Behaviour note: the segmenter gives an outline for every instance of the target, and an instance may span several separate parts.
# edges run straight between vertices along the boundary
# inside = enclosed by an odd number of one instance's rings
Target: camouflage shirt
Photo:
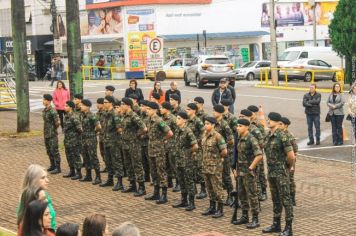
[[[149,139],[148,146],[148,151],[149,157],[153,157],[160,156],[162,152],[164,152],[163,138],[167,135],[169,131],[171,131],[170,127],[162,120],[162,118],[157,115],[152,117],[151,118],[148,127],[148,135]]]
[[[83,141],[88,140],[96,140],[96,133],[95,129],[98,124],[99,124],[99,120],[97,119],[96,115],[89,111],[90,112],[84,113],[82,113],[82,120],[81,120],[83,131],[82,135],[82,139]]]
[[[268,169],[268,173],[269,177],[277,177],[282,175],[286,175],[285,163],[287,162],[287,153],[294,150],[288,138],[284,132],[279,129],[275,129],[277,130],[273,133],[269,132],[265,139],[265,152],[267,160]]]
[[[221,174],[223,169],[223,159],[220,155],[221,151],[225,149],[227,146],[225,141],[221,134],[214,130],[215,131],[209,132],[210,133],[205,132],[202,139],[203,163],[203,170],[202,168],[203,173],[210,174]]]
[[[133,111],[140,116],[141,114],[141,108],[138,104],[134,104],[132,108]]]
[[[77,143],[81,141],[81,133],[83,132],[82,125],[78,117],[72,112],[70,113],[66,113],[65,117],[64,118],[64,129],[63,127],[64,135],[64,143],[70,144],[71,143]]]
[[[200,118],[202,122],[205,122],[205,118],[209,115],[203,110],[200,110],[196,112],[196,116]]]
[[[167,151],[172,151],[176,150],[176,136],[178,127],[177,126],[176,121],[177,117],[170,113],[165,115],[162,118],[165,123],[169,126],[173,133],[173,137],[172,137],[166,141],[168,142],[165,145],[167,149]]]
[[[233,114],[229,112],[223,115],[223,119],[227,122],[230,128],[234,134],[237,134],[237,130],[238,118],[233,115]]]
[[[187,121],[187,125],[193,132],[197,140],[199,145],[200,145],[203,134],[205,129],[204,130],[204,125],[200,118],[199,118],[196,116],[191,119],[188,119]]]
[[[140,131],[143,131],[146,127],[145,123],[142,120],[135,112],[131,111],[123,115],[122,128],[123,129],[122,138],[125,141],[136,142],[139,135],[140,135]]]
[[[295,136],[288,130],[286,130],[284,131],[290,141],[291,144],[293,148],[293,152],[296,153],[298,152],[298,145],[297,145]]]
[[[186,125],[184,127],[180,128],[178,126],[177,133],[177,146],[179,153],[179,158],[177,158],[176,162],[177,166],[184,167],[186,163],[186,159],[188,158],[192,158],[192,154],[191,149],[194,144],[197,144],[197,141],[191,129]]]
[[[234,141],[234,137],[233,132],[226,121],[223,119],[219,120],[221,121],[217,121],[217,123],[215,125],[215,129],[218,133],[222,135],[224,139],[227,143],[231,142],[231,140]],[[229,145],[228,143],[228,146],[229,150],[232,150],[233,145]]]
[[[59,122],[59,118],[56,110],[51,106],[47,107],[49,108],[45,108],[42,112],[42,115],[44,123],[44,131],[43,129],[44,134],[44,138],[50,138],[57,137],[58,135],[57,129]]]
[[[77,105],[73,111],[76,116],[77,114],[77,116],[81,121],[83,113],[84,112],[82,112],[80,107],[78,106]]]
[[[103,136],[105,144],[106,143],[114,143],[118,140],[119,136],[118,131],[117,131],[120,126],[121,121],[122,123],[122,118],[116,113],[114,109],[112,109],[112,110],[105,112],[103,125],[102,129],[104,134]]]
[[[263,132],[262,134],[259,128],[258,128],[253,124],[252,123],[249,127],[249,130],[250,134],[251,134],[256,138],[261,149],[264,147],[264,137]]]
[[[146,127],[148,126],[150,122],[150,118],[145,112],[141,112],[140,117],[146,126]],[[149,138],[147,133],[145,133],[143,137],[140,141],[141,141],[141,146],[147,147],[148,145]]]
[[[178,115],[178,113],[183,111],[183,108],[182,110],[181,106],[178,105],[177,108],[172,108],[172,112],[171,113],[176,116]]]
[[[248,169],[254,160],[256,156],[261,155],[262,155],[262,151],[260,147],[257,139],[250,133],[243,137],[240,136],[239,139],[237,146],[238,154],[237,166],[237,170],[240,176],[242,176],[249,172]]]
[[[99,119],[100,124],[102,127],[102,129],[100,133],[99,134],[99,140],[102,141],[103,139],[104,133],[104,129],[105,113],[107,113],[103,110],[98,110],[96,114],[98,121]]]

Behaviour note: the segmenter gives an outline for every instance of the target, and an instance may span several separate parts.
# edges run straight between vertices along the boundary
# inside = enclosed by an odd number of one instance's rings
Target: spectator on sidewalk
[[[233,100],[231,92],[228,88],[227,90],[227,82],[226,78],[222,78],[224,79],[221,79],[219,84],[219,88],[217,88],[213,91],[212,98],[212,102],[213,106],[217,105],[221,103],[221,100],[225,99],[231,101]],[[229,110],[230,112],[230,108],[229,106]]]
[[[129,88],[126,89],[125,93],[125,97],[129,97],[132,94],[136,94],[138,99],[138,102],[142,101],[143,99],[144,101],[144,97],[141,89],[137,87],[138,85],[137,81],[135,79],[131,79],[129,84]]]
[[[304,95],[303,100],[303,105],[305,108],[305,112],[307,120],[309,141],[307,145],[314,145],[313,124],[314,126],[316,131],[315,135],[316,141],[316,145],[320,145],[320,110],[321,94],[317,92],[316,91],[316,84],[312,84],[311,83],[309,92]]]
[[[82,236],[109,236],[108,228],[105,216],[101,214],[94,214],[85,218],[83,225]]]
[[[157,81],[155,81],[153,89],[149,92],[149,101],[152,101],[152,97],[154,93],[160,94],[158,95],[160,96],[157,102],[160,104],[162,104],[165,100],[165,93],[162,89],[161,86],[161,82]]]
[[[53,72],[53,76],[52,81],[50,86],[53,86],[53,84],[55,80],[58,81],[62,80],[62,78],[64,70],[64,66],[62,62],[61,63],[61,58],[62,57],[58,56],[53,59],[53,64],[52,68]]]
[[[230,90],[232,98],[232,103],[229,107],[229,112],[233,114],[234,114],[234,106],[236,99],[236,92],[234,87],[230,85],[230,83],[228,79],[227,81],[227,88]]]
[[[332,127],[332,135],[333,145],[338,146],[343,145],[343,134],[342,125],[344,117],[344,111],[343,107],[345,103],[345,100],[341,92],[341,87],[339,83],[335,83],[333,86],[332,92],[329,96],[327,100],[327,105],[329,108],[328,114],[330,117],[330,119]]]
[[[98,67],[99,75],[99,79],[103,79],[104,74],[103,76],[103,74],[104,68],[103,68],[105,64],[105,59],[103,55],[102,54],[99,58],[99,59],[96,64],[97,69]]]
[[[70,100],[70,94],[65,85],[63,81],[58,81],[57,84],[56,88],[53,93],[53,102],[55,106],[55,108],[59,116],[60,120],[60,124],[63,130],[63,123],[65,111],[64,112],[64,107],[66,103],[66,102]]]
[[[347,120],[349,120],[351,121],[352,129],[353,134],[356,139],[356,84],[354,83],[351,88],[350,90],[350,94],[349,94],[347,102],[348,102],[348,113]]]
[[[131,222],[125,222],[123,223],[113,231],[112,236],[140,236],[140,232],[138,228]]]
[[[79,225],[77,224],[70,223],[66,223],[62,225],[61,225],[56,232],[56,236],[77,236],[81,235],[79,229]]]
[[[179,99],[178,104],[182,103],[181,102],[181,94],[179,90],[177,88],[177,82],[174,81],[170,83],[170,90],[167,90],[165,96],[165,100],[166,102],[170,102],[170,99],[173,94],[175,94],[179,96]]]

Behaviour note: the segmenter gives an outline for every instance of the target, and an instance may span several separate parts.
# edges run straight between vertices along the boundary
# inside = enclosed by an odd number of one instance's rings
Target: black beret
[[[170,99],[172,99],[176,101],[179,101],[180,97],[176,94],[172,94],[170,97]]]
[[[115,92],[115,87],[110,85],[107,85],[105,88],[105,89],[113,92],[114,90]]]
[[[259,108],[258,107],[254,105],[250,105],[250,107],[249,105],[247,109],[251,111],[252,112],[258,112],[259,110]]]
[[[44,99],[48,101],[52,101],[53,100],[52,95],[48,94],[44,94],[43,96],[43,100]]]
[[[217,122],[217,121],[214,117],[208,116],[205,118],[205,121],[207,121],[212,124],[216,124]]]
[[[244,110],[241,110],[240,114],[241,114],[245,116],[250,117],[253,115],[252,111],[251,111],[247,109],[242,109]]]
[[[130,98],[126,97],[125,96],[122,100],[122,104],[123,103],[127,105],[132,106],[133,104],[132,100]]]
[[[121,101],[117,99],[115,99],[113,105],[116,106],[121,106]]]
[[[146,100],[142,100],[138,102],[140,103],[138,104],[145,106],[147,106],[147,103],[150,101]]]
[[[278,122],[281,121],[281,117],[282,118],[280,114],[275,112],[270,112],[268,116],[268,117],[270,120]]]
[[[131,94],[130,93],[129,98],[133,99],[138,100],[138,96],[135,94]]]
[[[81,102],[82,104],[88,107],[91,107],[92,105],[91,101],[88,99],[83,99]]]
[[[169,110],[173,109],[172,108],[171,104],[168,102],[163,102],[162,104],[162,108]]]
[[[290,120],[286,117],[282,117],[280,121],[285,125],[290,125],[291,124]]]
[[[232,103],[233,102],[229,99],[223,99],[219,102],[224,106],[230,106]]]
[[[189,108],[196,111],[197,109],[198,111],[198,108],[196,104],[194,103],[190,103],[186,106]]]
[[[238,119],[238,124],[246,126],[249,126],[250,124],[250,122],[246,119]]]
[[[201,97],[196,97],[195,96],[194,101],[201,104],[204,104],[204,99]]]
[[[176,115],[180,117],[181,117],[181,118],[186,120],[189,119],[189,118],[186,112],[180,112]]]
[[[75,98],[82,100],[83,99],[83,95],[81,94],[75,94],[74,97]]]
[[[98,98],[97,100],[97,104],[104,104],[104,98]]]
[[[154,92],[152,95],[152,97],[156,99],[160,99],[161,95],[160,97],[159,93]]]
[[[113,104],[115,102],[115,98],[112,96],[105,96],[105,100],[109,101],[108,102]]]
[[[213,111],[220,113],[224,113],[225,110],[223,106],[219,104],[217,105],[215,105],[213,109],[215,110]]]
[[[66,102],[67,105],[73,109],[75,108],[75,106],[74,102],[69,100],[69,101]]]
[[[155,110],[159,109],[159,105],[155,102],[150,102],[146,105],[152,109],[157,109]]]

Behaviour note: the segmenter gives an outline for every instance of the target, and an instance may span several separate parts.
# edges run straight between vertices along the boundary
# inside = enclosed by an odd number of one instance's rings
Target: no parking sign
[[[163,66],[163,39],[161,38],[153,38],[153,39],[147,41],[148,48],[147,53],[147,70],[149,71],[161,69]]]

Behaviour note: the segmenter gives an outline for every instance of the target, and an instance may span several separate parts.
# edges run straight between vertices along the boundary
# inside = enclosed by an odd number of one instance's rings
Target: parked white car
[[[241,68],[237,69],[236,68],[237,79],[246,79],[251,81],[255,79],[260,79],[261,69],[263,74],[263,77],[265,72],[267,69],[269,74],[271,63],[270,61],[250,61],[252,62],[245,63]]]

